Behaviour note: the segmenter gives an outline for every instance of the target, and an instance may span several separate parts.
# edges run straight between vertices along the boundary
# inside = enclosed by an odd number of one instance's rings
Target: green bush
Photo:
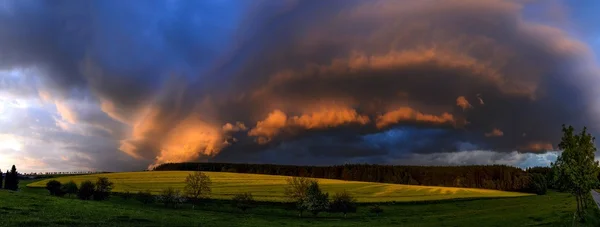
[[[535,174],[531,174],[530,191],[538,195],[542,195],[546,194],[548,186],[548,184],[546,179],[547,178],[542,175],[538,173],[533,173]]]
[[[233,206],[245,212],[245,211],[249,209],[254,208],[255,204],[255,201],[251,193],[243,193],[235,195],[232,199],[233,205]]]
[[[82,200],[90,200],[94,194],[95,190],[95,186],[96,187],[94,183],[88,180],[86,181],[85,181],[80,184],[79,190],[77,194],[78,198]]]
[[[136,200],[137,200],[143,203],[144,204],[149,204],[154,203],[156,197],[151,194],[150,190],[145,190],[147,191],[139,191],[136,196]]]

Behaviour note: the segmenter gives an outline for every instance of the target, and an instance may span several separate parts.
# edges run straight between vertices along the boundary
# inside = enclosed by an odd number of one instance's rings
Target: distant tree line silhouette
[[[180,170],[246,173],[306,177],[358,181],[403,184],[416,185],[437,186],[477,188],[524,192],[533,192],[533,179],[531,174],[524,170],[519,168],[503,165],[446,166],[399,166],[387,165],[353,164],[330,166],[302,166],[262,164],[220,163],[167,163],[155,167],[152,171],[169,171]]]

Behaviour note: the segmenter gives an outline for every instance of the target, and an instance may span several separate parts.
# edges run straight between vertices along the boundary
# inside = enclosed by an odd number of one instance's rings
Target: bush
[[[242,193],[234,196],[232,200],[233,202],[233,206],[245,212],[245,211],[249,209],[254,208],[255,204],[254,206],[255,201],[251,193]]]
[[[161,193],[158,197],[159,202],[164,203],[165,207],[169,207],[170,206],[174,208],[178,208],[181,204],[185,202],[185,197],[182,196],[180,191],[176,190],[171,187],[169,187],[161,192]]]
[[[154,203],[155,199],[155,197],[151,194],[150,190],[145,190],[147,191],[139,191],[136,196],[136,199],[144,204],[149,204]]]
[[[126,190],[126,191],[120,194],[120,197],[125,200],[128,200],[133,197],[133,194],[128,190]]]
[[[344,191],[340,193],[337,193],[333,196],[332,201],[330,205],[330,211],[334,213],[343,213],[345,218],[347,213],[355,213],[357,209],[356,202],[356,200],[346,191]]]
[[[111,192],[113,187],[113,183],[108,180],[108,178],[104,177],[99,177],[96,183],[96,188],[93,196],[94,200],[105,200],[109,198]]]
[[[328,193],[323,193],[319,187],[318,182],[313,182],[308,188],[306,192],[306,197],[302,203],[302,207],[313,214],[315,216],[317,216],[319,212],[329,210],[329,202],[328,197],[329,197]]]
[[[375,213],[377,217],[378,216],[379,216],[380,213],[383,213],[383,209],[381,208],[380,207],[380,206],[376,204],[377,205],[372,206],[369,210],[371,213]]]
[[[546,194],[548,186],[548,184],[546,178],[542,175],[538,173],[531,174],[531,176],[532,179],[530,185],[530,192],[534,193],[538,195],[542,195]]]
[[[63,194],[61,190],[61,188],[62,184],[59,181],[55,180],[50,180],[50,181],[46,183],[46,189],[49,191],[50,195],[54,196],[58,196],[59,194]]]
[[[83,182],[82,182],[79,187],[79,190],[77,194],[78,198],[82,200],[90,200],[94,194],[96,186],[95,185],[95,184],[88,180]]]
[[[77,194],[78,190],[77,184],[73,181],[69,181],[71,182],[66,183],[63,185],[62,186],[62,191],[70,196],[74,194]]]

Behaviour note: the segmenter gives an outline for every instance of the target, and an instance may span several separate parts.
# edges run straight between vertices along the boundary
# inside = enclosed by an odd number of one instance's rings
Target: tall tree
[[[18,173],[16,169],[15,165],[13,165],[10,172],[11,178],[10,176],[11,182],[10,180],[10,185],[9,189],[14,191],[18,190],[18,186],[19,182]]]
[[[4,188],[3,187],[3,181],[4,183],[3,178],[3,174],[0,168],[0,189]]]
[[[594,144],[595,139],[592,135],[588,133],[585,126],[580,134],[575,134],[572,126],[567,127],[563,124],[562,128],[563,134],[559,147],[563,151],[552,166],[555,173],[554,177],[557,184],[561,189],[568,191],[576,197],[577,203],[577,211],[576,213],[579,218],[583,218],[584,210],[587,206],[586,197],[593,187],[598,185],[598,181],[597,177],[598,171],[598,163],[595,159],[596,148]]]
[[[9,186],[11,181],[10,178],[11,176],[8,170],[7,170],[4,179],[5,177],[4,181],[5,181],[4,185],[4,189],[10,189]]]

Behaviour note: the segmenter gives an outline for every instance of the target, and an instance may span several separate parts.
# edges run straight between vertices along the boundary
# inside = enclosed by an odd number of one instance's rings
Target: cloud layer
[[[430,164],[453,164],[457,158],[471,160],[476,156],[484,163],[509,155],[516,156],[553,150],[559,138],[561,124],[587,125],[594,131],[598,113],[595,84],[599,83],[593,55],[587,46],[556,27],[523,19],[525,3],[501,0],[353,1],[256,1],[243,3],[222,1],[148,1],[141,4],[118,1],[61,1],[51,2],[7,1],[0,11],[0,71],[8,72],[0,84],[5,96],[41,101],[44,109],[52,108],[54,127],[62,133],[86,137],[75,142],[74,149],[83,154],[94,154],[89,158],[107,161],[94,163],[95,168],[122,169],[179,161],[203,160],[269,162],[295,164],[338,164],[346,162],[399,163],[416,157]],[[128,160],[136,165],[113,164],[108,160]],[[104,138],[101,146],[95,145],[96,138]],[[56,138],[51,134],[44,134],[50,141]]]

